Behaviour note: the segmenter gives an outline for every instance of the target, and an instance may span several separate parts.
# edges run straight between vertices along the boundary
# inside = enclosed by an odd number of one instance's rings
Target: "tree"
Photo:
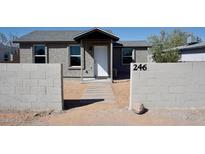
[[[174,62],[178,62],[178,61],[180,58],[181,57],[179,51],[177,50],[171,50],[164,52],[158,51],[153,53],[153,58],[157,63],[161,63],[172,62],[172,63]]]
[[[151,49],[153,56],[153,60],[156,62],[178,62],[178,61],[180,58],[180,53],[178,49],[175,48],[186,44],[187,39],[189,36],[193,36],[194,38],[193,34],[181,31],[182,30],[176,29],[171,32],[169,32],[161,31],[159,35],[155,35],[148,38],[149,41],[152,45],[152,49]]]
[[[11,33],[8,35],[8,36],[0,32],[0,44],[2,44],[6,46],[13,47],[17,47],[17,44],[13,43],[13,41],[17,39],[17,36],[16,36]]]
[[[7,45],[11,47],[17,47],[17,44],[12,42],[18,38],[18,37],[14,35],[11,33],[8,35],[8,38]]]
[[[0,43],[4,45],[6,45],[8,41],[7,37],[6,36],[6,35],[0,32]]]
[[[9,35],[6,35],[0,32],[0,45],[4,47],[5,49],[6,47],[6,53],[4,55],[4,60],[7,61],[11,60],[10,57],[12,55],[17,54],[16,50],[18,46],[17,44],[13,43],[13,41],[17,39],[17,36],[14,35],[10,33]]]

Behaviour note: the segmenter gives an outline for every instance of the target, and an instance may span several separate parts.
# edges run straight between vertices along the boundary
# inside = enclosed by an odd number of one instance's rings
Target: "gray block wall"
[[[130,109],[132,108],[134,103],[144,103],[145,107],[152,108],[152,107],[157,108],[169,108],[171,107],[176,108],[181,107],[185,108],[194,107],[205,107],[205,62],[192,62],[188,63],[142,63],[143,64],[147,64],[147,71],[133,71],[133,63],[131,66],[131,75],[130,88],[131,92],[130,99]],[[140,63],[135,63],[139,65]]]
[[[61,64],[0,64],[0,110],[23,110],[40,111],[44,111],[51,110],[58,111],[62,110],[63,102],[63,96],[62,89],[63,85],[62,78],[62,68]]]

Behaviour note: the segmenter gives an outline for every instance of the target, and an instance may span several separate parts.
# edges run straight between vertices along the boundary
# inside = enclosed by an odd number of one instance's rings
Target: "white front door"
[[[106,46],[94,46],[94,51],[95,67],[95,76],[98,77],[108,77],[108,47]]]

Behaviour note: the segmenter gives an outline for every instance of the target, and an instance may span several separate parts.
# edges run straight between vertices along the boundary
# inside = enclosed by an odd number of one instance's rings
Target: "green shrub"
[[[178,62],[180,60],[181,56],[178,50],[171,50],[173,51],[168,51],[164,52],[158,51],[154,53],[153,54],[153,60],[158,63],[171,63]]]

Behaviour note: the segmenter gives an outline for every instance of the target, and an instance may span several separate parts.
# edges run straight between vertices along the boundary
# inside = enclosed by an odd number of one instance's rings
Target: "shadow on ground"
[[[74,108],[85,106],[91,104],[93,104],[99,102],[104,101],[104,99],[80,99],[78,100],[64,100],[64,110],[68,110]]]
[[[138,115],[142,115],[148,112],[149,110],[146,108],[143,109],[145,110]]]
[[[117,73],[117,76],[114,75],[114,80],[121,80],[130,79],[130,71],[126,72],[128,71],[124,72],[120,71]]]

